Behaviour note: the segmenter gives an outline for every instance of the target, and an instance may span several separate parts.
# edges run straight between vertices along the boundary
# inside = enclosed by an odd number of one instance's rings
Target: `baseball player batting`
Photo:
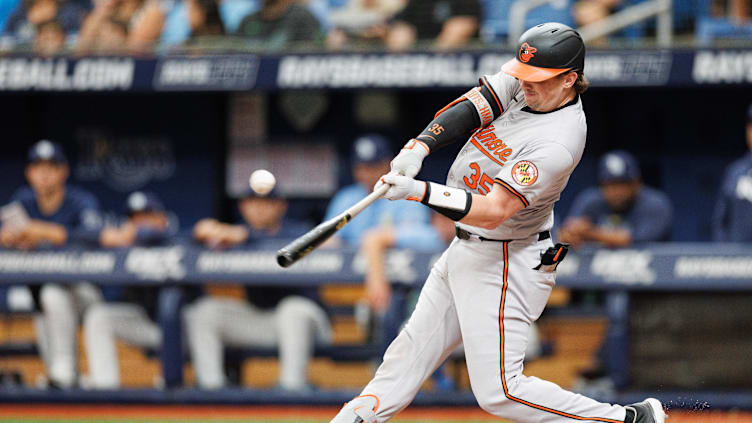
[[[528,327],[541,315],[555,281],[555,269],[566,253],[566,245],[552,243],[553,207],[582,155],[586,138],[586,121],[580,96],[588,86],[583,73],[585,48],[579,33],[560,23],[546,23],[529,29],[521,37],[515,58],[504,64],[499,73],[481,78],[479,85],[441,110],[419,136],[407,143],[391,163],[391,170],[377,185],[389,184],[386,199],[418,201],[455,220],[457,236],[432,269],[411,318],[386,352],[374,378],[357,397],[344,406],[332,423],[386,422],[407,406],[434,369],[462,342],[464,347],[472,390],[481,408],[494,415],[517,422],[544,423],[581,421],[607,423],[663,423],[666,418],[660,402],[653,398],[627,406],[605,404],[565,390],[552,383],[522,374]],[[449,171],[446,185],[414,179],[428,153],[459,140],[466,141]]]

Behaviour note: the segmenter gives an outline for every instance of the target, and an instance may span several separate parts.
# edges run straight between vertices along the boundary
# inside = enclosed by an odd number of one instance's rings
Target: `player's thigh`
[[[225,344],[235,346],[273,346],[277,340],[277,332],[275,328],[275,316],[273,311],[260,310],[245,301],[230,298],[210,297],[204,297],[191,306],[187,312],[186,323],[193,327],[188,331],[210,331],[221,339]]]
[[[453,296],[447,280],[447,267],[448,249],[432,268],[430,273],[420,292],[415,308],[402,329],[415,341],[425,343],[430,341],[434,336],[442,336],[442,349],[453,350],[461,341],[460,328]]]
[[[331,342],[331,326],[328,318],[325,312],[321,306],[311,299],[299,296],[290,296],[283,299],[276,308],[275,312],[277,323],[277,328],[280,332],[288,330],[294,330],[302,325],[313,328],[317,342],[327,343]]]
[[[75,313],[75,303],[71,292],[68,286],[60,284],[43,284],[39,291],[39,297],[41,308],[44,313],[56,312],[64,312],[68,314],[72,314]]]
[[[76,310],[79,315],[83,314],[87,308],[94,304],[101,303],[103,299],[101,288],[89,282],[82,282],[72,285],[70,288],[73,298]]]
[[[543,266],[539,269],[535,268],[539,266],[542,253],[554,244],[548,239],[531,244],[510,245],[509,254],[508,290],[510,291],[509,295],[513,295],[521,300],[525,304],[524,317],[530,323],[536,321],[544,310],[551,292],[555,284],[555,272],[551,271]]]
[[[465,266],[457,268],[450,282],[455,295],[469,373],[474,392],[485,400],[494,396],[498,389],[502,378],[507,379],[521,373],[525,354],[529,340],[530,325],[538,318],[550,293],[553,282],[553,278],[532,268],[538,264],[532,259],[537,255],[536,244],[511,243],[497,246],[484,243],[471,243],[452,256]]]
[[[455,299],[469,373],[474,390],[481,392],[494,381],[500,381],[500,348],[511,348],[520,351],[519,358],[523,356],[528,323],[524,317],[525,301],[516,294],[511,295],[505,282],[509,276],[508,261],[504,259],[509,249],[502,243],[464,241],[455,246],[449,268],[450,285]],[[501,331],[511,329],[503,326],[502,319],[514,320],[512,334],[505,338]]]
[[[454,299],[466,349],[474,344],[479,345],[486,345],[491,337],[498,337],[498,324],[500,302],[504,285],[504,245],[500,243],[485,243],[469,241],[457,241],[450,248],[451,254],[448,266],[448,282]]]
[[[139,305],[130,303],[114,303],[104,307],[108,307],[112,323],[113,330],[116,337],[130,344],[141,347],[150,347],[155,348],[161,345],[161,331],[158,325],[151,320],[143,307]]]

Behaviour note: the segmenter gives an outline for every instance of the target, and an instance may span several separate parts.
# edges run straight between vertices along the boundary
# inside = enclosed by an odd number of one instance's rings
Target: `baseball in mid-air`
[[[272,173],[267,170],[263,169],[258,169],[253,172],[250,176],[249,181],[250,186],[253,191],[260,195],[265,195],[269,193],[274,187],[276,183],[276,179]]]

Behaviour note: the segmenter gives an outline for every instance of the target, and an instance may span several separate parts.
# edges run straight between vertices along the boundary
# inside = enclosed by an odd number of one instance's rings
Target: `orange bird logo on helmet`
[[[519,58],[521,62],[526,63],[532,58],[537,51],[537,48],[531,46],[526,42],[520,46],[519,54]]]

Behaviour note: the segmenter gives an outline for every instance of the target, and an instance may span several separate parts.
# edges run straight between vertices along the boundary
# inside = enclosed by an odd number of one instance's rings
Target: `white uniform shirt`
[[[545,230],[549,230],[553,225],[553,207],[567,183],[570,175],[581,159],[586,139],[586,119],[579,96],[571,103],[554,111],[543,113],[525,109],[527,105],[519,81],[503,72],[485,77],[482,82],[491,88],[497,98],[502,114],[487,126],[474,134],[462,148],[451,167],[447,179],[447,185],[482,195],[488,194],[498,183],[517,197],[526,206],[499,226],[491,230],[460,223],[460,227],[473,233],[491,239],[523,239]]]

